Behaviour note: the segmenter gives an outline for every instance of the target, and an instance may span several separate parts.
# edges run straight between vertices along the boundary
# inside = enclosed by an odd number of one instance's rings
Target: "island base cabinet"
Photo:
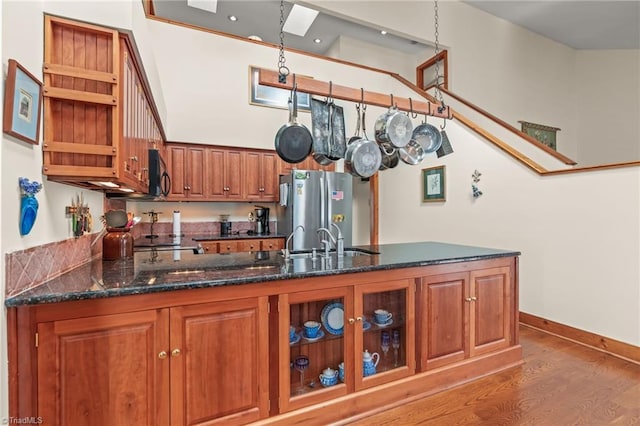
[[[267,362],[268,354],[268,315],[266,298],[259,298],[171,308],[171,381],[172,393],[176,387],[176,399],[172,398],[171,415],[173,425],[224,425],[245,424],[267,416],[269,403]]]
[[[223,425],[246,424],[268,416],[269,401],[267,364],[268,354],[268,309],[266,296],[229,301],[206,303],[135,312],[43,322],[37,324],[37,390],[38,416],[47,424],[59,426],[106,425]]]
[[[153,425],[169,425],[169,360],[157,356],[168,344],[168,310],[100,316],[49,322],[38,324],[38,415],[45,424],[61,426],[83,426],[117,424]]]
[[[515,286],[514,265],[508,260],[486,261],[478,264],[471,271],[446,273],[423,276],[418,290],[420,351],[420,371],[430,370],[461,361],[465,359],[500,350],[516,344],[517,305],[514,301]]]

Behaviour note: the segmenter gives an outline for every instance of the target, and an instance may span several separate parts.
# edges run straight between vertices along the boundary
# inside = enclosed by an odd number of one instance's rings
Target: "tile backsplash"
[[[102,256],[101,234],[97,233],[83,235],[78,238],[72,238],[6,254],[5,258],[6,274],[6,296],[11,297],[33,288],[49,280],[88,262],[94,258]]]

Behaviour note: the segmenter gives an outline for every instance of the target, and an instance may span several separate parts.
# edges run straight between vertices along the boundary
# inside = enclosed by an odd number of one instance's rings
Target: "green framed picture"
[[[553,127],[540,124],[532,123],[524,121],[518,121],[521,125],[521,131],[526,134],[534,138],[546,146],[556,151],[556,133],[562,129]]]
[[[446,200],[445,191],[445,183],[446,179],[445,174],[445,165],[422,169],[422,174],[423,202],[433,202],[444,201]]]

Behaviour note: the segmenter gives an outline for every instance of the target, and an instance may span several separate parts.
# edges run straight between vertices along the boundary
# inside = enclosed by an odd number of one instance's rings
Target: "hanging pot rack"
[[[298,92],[327,97],[358,103],[383,107],[389,107],[395,105],[397,109],[408,112],[419,113],[450,120],[454,118],[453,113],[448,106],[426,102],[412,100],[408,98],[397,97],[392,94],[386,94],[368,91],[358,88],[354,88],[338,85],[332,82],[327,82],[299,75],[295,79]],[[258,68],[258,83],[262,85],[292,90],[292,79],[288,79],[284,82],[280,82],[278,71]]]

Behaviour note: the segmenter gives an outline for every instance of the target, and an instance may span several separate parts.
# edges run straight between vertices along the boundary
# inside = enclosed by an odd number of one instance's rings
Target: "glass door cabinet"
[[[415,311],[414,307],[415,285],[413,280],[397,280],[368,284],[363,284],[355,287],[355,321],[358,325],[358,331],[355,335],[355,364],[361,368],[356,369],[355,380],[355,390],[359,390],[412,375],[415,370],[415,332],[414,323]]]
[[[413,374],[415,370],[414,280],[400,280],[358,284],[341,288],[305,291],[280,295],[279,300],[279,398],[280,413],[333,399],[352,392],[392,381]],[[314,335],[314,326],[319,327]]]

